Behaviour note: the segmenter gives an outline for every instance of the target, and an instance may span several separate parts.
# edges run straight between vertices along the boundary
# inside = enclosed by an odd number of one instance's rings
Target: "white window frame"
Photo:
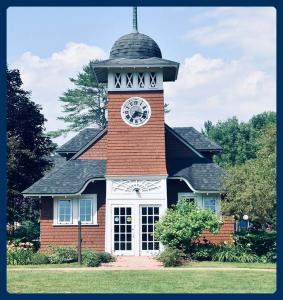
[[[63,226],[70,225],[68,226],[77,225],[80,218],[80,200],[83,199],[91,199],[92,201],[92,222],[88,222],[83,221],[81,225],[98,225],[97,220],[98,211],[97,210],[97,194],[84,194],[80,195],[67,197],[61,196],[55,196],[53,199],[54,203],[53,216],[53,225]],[[70,200],[71,202],[71,221],[69,222],[60,222],[59,219],[59,201],[61,200]]]
[[[68,198],[64,199],[58,199],[57,206],[57,220],[58,224],[72,224],[73,222],[73,201],[71,199],[67,199]],[[62,201],[69,201],[70,203],[70,221],[60,221],[60,202]]]
[[[94,199],[92,199],[88,197],[84,197],[82,196],[78,201],[78,206],[79,210],[78,215],[79,221],[81,216],[80,214],[81,212],[81,201],[84,200],[84,201],[87,200],[91,201],[91,220],[89,221],[82,221],[81,219],[81,224],[93,224],[94,210]]]

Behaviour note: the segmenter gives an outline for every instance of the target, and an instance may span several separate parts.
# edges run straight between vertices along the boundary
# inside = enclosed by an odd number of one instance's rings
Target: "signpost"
[[[81,234],[81,222],[79,219],[78,224],[78,261],[81,266],[82,263],[81,248],[82,241]]]

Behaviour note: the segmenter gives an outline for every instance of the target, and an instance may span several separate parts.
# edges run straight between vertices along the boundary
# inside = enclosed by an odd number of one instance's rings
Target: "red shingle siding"
[[[53,226],[53,199],[50,197],[43,197],[41,203],[40,239],[41,245],[41,251],[45,252],[49,244],[54,244],[60,246],[77,246],[78,227],[76,225],[64,226],[61,225],[57,226]],[[82,240],[83,238],[82,247],[84,248],[88,248],[99,251],[105,251],[105,181],[98,181],[90,184],[84,192],[88,194],[97,194],[97,202],[98,214],[97,219],[98,225],[88,225],[82,226]]]
[[[199,240],[201,242],[207,241],[214,244],[220,244],[224,243],[224,242],[229,244],[233,243],[234,225],[234,219],[231,215],[231,217],[225,217],[223,221],[225,222],[221,225],[221,228],[219,232],[220,233],[215,234],[215,235],[205,230]]]
[[[107,158],[107,135],[106,133],[101,137],[91,146],[78,157],[78,159],[86,160],[93,159],[101,159],[106,160]]]
[[[108,107],[109,120],[108,127],[107,168],[107,176],[130,175],[167,175],[165,156],[165,144],[164,121],[164,104],[163,91],[156,92],[151,92],[113,93],[109,93],[108,98],[109,102]],[[121,117],[121,107],[125,100],[133,96],[137,96],[146,99],[151,107],[151,118],[146,124],[140,127],[131,127],[124,122]]]

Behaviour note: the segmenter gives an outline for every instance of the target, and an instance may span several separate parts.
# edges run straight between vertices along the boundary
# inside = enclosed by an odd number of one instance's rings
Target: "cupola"
[[[163,81],[175,81],[177,78],[179,63],[161,58],[162,56],[161,51],[158,45],[152,38],[145,34],[139,33],[137,23],[137,8],[133,7],[133,32],[125,35],[116,40],[111,49],[109,59],[93,63],[92,67],[97,79],[101,83],[108,83],[108,91],[128,91],[151,90],[163,90]]]

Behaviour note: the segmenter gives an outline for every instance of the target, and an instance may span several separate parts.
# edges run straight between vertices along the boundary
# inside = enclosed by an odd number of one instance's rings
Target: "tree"
[[[228,176],[223,179],[222,191],[226,194],[222,202],[222,211],[227,214],[232,214],[239,218],[241,218],[246,213],[251,221],[261,224],[262,226],[267,223],[275,224],[276,212],[276,154],[275,150],[276,146],[276,125],[271,123],[264,129],[258,139],[259,148],[256,153],[256,158],[248,160],[242,165],[231,167],[228,171]]]
[[[75,88],[67,90],[59,99],[63,104],[63,112],[65,115],[57,118],[68,124],[66,129],[61,129],[47,133],[52,137],[57,137],[65,133],[72,131],[78,131],[86,127],[91,126],[99,128],[103,128],[107,126],[107,119],[106,115],[107,107],[107,92],[104,84],[98,83],[90,65],[94,62],[90,61],[88,65],[84,66],[82,72],[78,74],[76,78],[70,78],[70,80],[75,86]]]
[[[167,209],[166,213],[156,225],[155,228],[155,238],[164,244],[170,247],[175,248],[182,250],[189,250],[191,243],[198,238],[205,229],[206,229],[213,233],[217,233],[220,227],[219,222],[217,215],[213,212],[208,210],[199,208],[194,202],[189,202],[185,199],[180,199],[177,203],[174,208]]]
[[[48,135],[53,138],[55,138],[71,131],[79,131],[88,126],[104,129],[107,125],[107,106],[108,102],[106,85],[98,82],[92,69],[91,64],[95,61],[90,61],[77,76],[76,78],[70,78],[70,80],[75,86],[75,88],[67,90],[59,99],[63,104],[63,116],[58,117],[59,120],[63,120],[67,124],[67,128],[49,132]],[[170,113],[169,104],[165,103],[164,108],[165,113]]]
[[[54,145],[49,138],[44,135],[44,124],[45,120],[40,111],[41,107],[30,100],[30,93],[22,89],[22,83],[19,70],[7,70],[7,163],[7,220],[10,225],[15,221],[20,222],[24,220],[37,218],[39,214],[39,205],[38,201],[30,198],[24,198],[21,193],[25,189],[38,180],[51,165],[49,157],[50,153],[54,150]]]
[[[276,120],[276,116],[275,112],[266,112],[254,116],[247,122],[239,122],[236,117],[230,118],[225,121],[220,121],[213,125],[211,121],[206,121],[204,124],[204,128],[203,133],[211,139],[223,147],[223,151],[221,154],[214,156],[214,161],[224,168],[231,166],[239,165],[245,163],[247,160],[256,158],[256,153],[259,148],[258,139],[263,129],[269,124],[275,124]]]

